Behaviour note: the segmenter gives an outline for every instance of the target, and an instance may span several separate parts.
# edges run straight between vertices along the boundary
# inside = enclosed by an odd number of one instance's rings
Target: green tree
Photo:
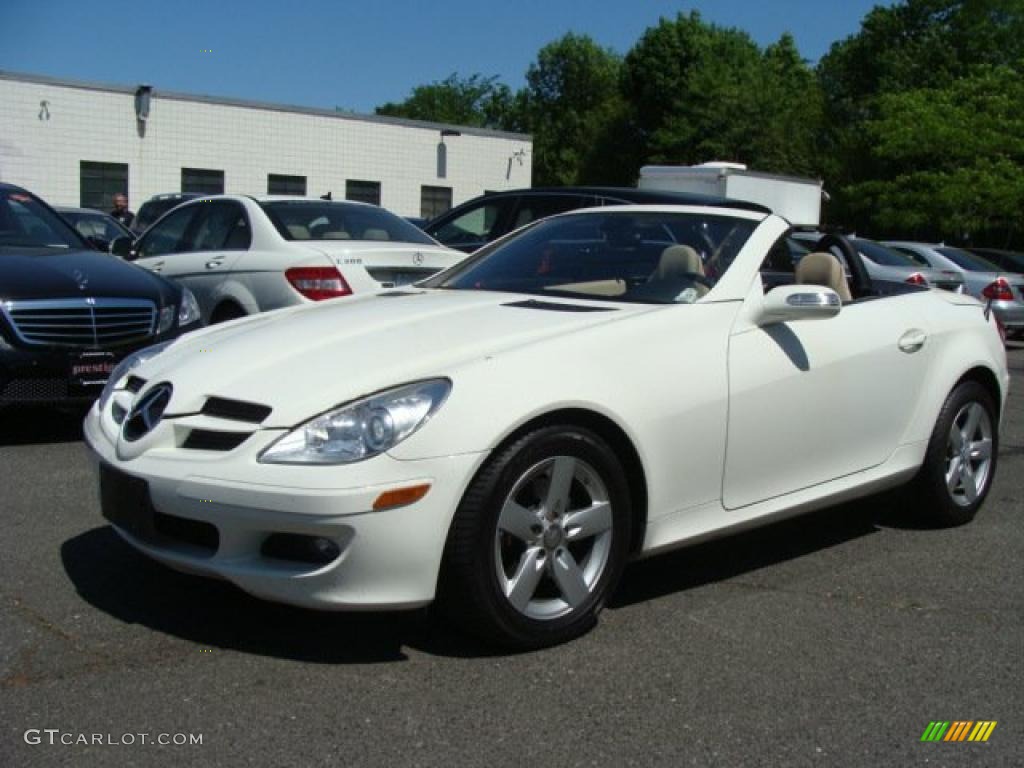
[[[526,73],[527,86],[521,93],[521,107],[527,129],[532,133],[534,141],[533,181],[539,185],[562,185],[612,182],[618,162],[618,156],[605,156],[607,134],[621,121],[624,107],[619,91],[621,58],[611,50],[600,47],[589,37],[570,33],[542,48]]]
[[[863,124],[876,166],[885,169],[884,175],[853,184],[848,191],[853,214],[890,234],[933,239],[982,239],[1004,245],[1017,233],[1024,204],[1024,80],[1013,67],[985,65],[945,86],[901,91],[879,96],[876,116]]]
[[[826,179],[834,192],[833,219],[880,234],[965,235],[1005,239],[1010,231],[1002,201],[1018,199],[1010,187],[1019,176],[1020,157],[1003,149],[1017,144],[1020,125],[1004,118],[1003,109],[972,89],[999,87],[1011,92],[1024,71],[1024,0],[906,0],[888,7],[878,6],[866,16],[858,33],[833,45],[817,70],[825,98],[826,127],[822,134],[823,158],[827,158]],[[928,151],[909,153],[904,137],[912,134],[914,144]],[[989,212],[970,213],[978,205],[990,206]],[[998,137],[978,144],[979,133]],[[912,126],[899,124],[902,119],[922,121]]]
[[[454,73],[443,80],[416,87],[408,99],[397,103],[390,102],[376,108],[376,114],[410,119],[507,130],[517,130],[519,121],[514,112],[515,99],[509,86],[498,82],[497,76],[486,77],[478,73],[464,78]]]
[[[713,160],[740,161],[760,170],[806,174],[815,172],[818,166],[816,144],[820,125],[821,97],[813,72],[800,56],[789,34],[763,52],[744,31],[705,23],[697,12],[670,20],[662,19],[656,27],[649,28],[624,60],[623,93],[635,111],[642,156],[646,162],[692,164]]]

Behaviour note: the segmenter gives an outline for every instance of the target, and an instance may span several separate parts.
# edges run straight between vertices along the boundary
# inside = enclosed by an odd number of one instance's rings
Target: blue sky
[[[525,71],[542,46],[569,31],[590,36],[601,44],[624,54],[657,19],[696,9],[710,22],[744,29],[762,46],[790,31],[806,59],[817,60],[834,41],[855,33],[864,14],[878,2],[872,0],[704,0],[695,3],[661,0],[415,0],[113,0],[0,0],[0,69],[120,84],[148,83],[163,89],[370,113],[377,104],[405,99],[413,87],[457,73],[495,75],[515,89],[523,84]]]

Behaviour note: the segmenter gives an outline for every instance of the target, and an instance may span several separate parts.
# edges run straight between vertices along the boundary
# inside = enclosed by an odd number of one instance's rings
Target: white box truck
[[[638,188],[709,195],[752,202],[766,206],[795,226],[816,227],[820,226],[821,206],[823,193],[821,180],[810,179],[755,172],[740,163],[712,162],[694,166],[645,166],[641,167]]]

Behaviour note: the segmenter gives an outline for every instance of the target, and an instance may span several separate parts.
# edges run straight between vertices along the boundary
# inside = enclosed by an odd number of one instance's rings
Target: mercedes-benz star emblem
[[[159,423],[170,400],[173,390],[171,384],[164,382],[153,387],[135,404],[124,423],[122,430],[124,439],[130,442],[137,440],[150,432]]]
[[[422,265],[424,261],[424,255],[420,252],[416,252],[413,256],[413,260],[414,264],[418,265]]]

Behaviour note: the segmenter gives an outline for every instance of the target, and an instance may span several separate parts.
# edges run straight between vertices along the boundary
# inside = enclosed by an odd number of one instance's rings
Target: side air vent
[[[272,411],[270,406],[247,402],[216,397],[209,397],[201,410],[202,414],[225,419],[253,423],[260,423],[269,416]]]
[[[142,389],[146,382],[146,380],[133,375],[128,377],[125,386],[127,390],[133,393],[137,393]]]
[[[182,445],[183,449],[214,451],[226,452],[238,447],[249,437],[251,433],[239,432],[226,432],[198,429],[192,429]]]
[[[525,300],[506,304],[502,306],[532,309],[565,312],[596,312],[617,311],[612,307],[601,307],[585,305],[567,304],[534,300]]]

